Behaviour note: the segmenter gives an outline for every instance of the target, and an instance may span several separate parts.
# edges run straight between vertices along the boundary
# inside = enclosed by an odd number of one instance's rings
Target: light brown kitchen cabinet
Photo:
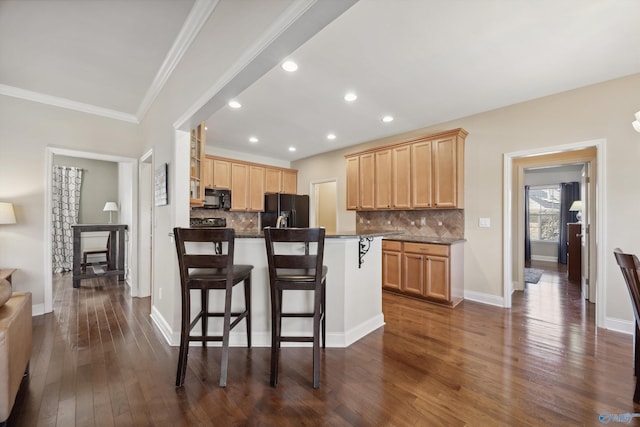
[[[431,145],[431,141],[421,141],[411,145],[411,195],[411,206],[414,208],[432,208],[432,181],[431,160],[432,154]]]
[[[231,161],[223,160],[218,158],[207,156],[208,158],[212,159],[212,188],[219,189],[231,189]]]
[[[359,209],[366,210],[370,210],[374,209],[375,179],[375,158],[373,153],[369,153],[360,156],[359,161],[359,181],[358,185],[359,189]]]
[[[289,169],[282,169],[282,188],[281,193],[290,194],[297,194],[297,171]]]
[[[391,176],[392,162],[391,150],[375,151],[375,170],[374,174],[375,188],[374,203],[375,209],[387,209],[391,208],[392,188]]]
[[[349,210],[355,210],[359,208],[359,156],[351,157],[346,159],[346,191],[347,195],[346,202],[346,208]]]
[[[412,207],[411,202],[411,173],[412,169],[411,160],[411,145],[392,148],[391,180],[392,194],[392,207],[395,209],[409,209]]]
[[[278,193],[282,192],[282,179],[283,174],[281,169],[269,168],[265,168],[265,193]]]
[[[401,290],[402,281],[402,277],[401,273],[402,269],[402,242],[382,240],[382,272],[383,270],[382,284],[383,288],[399,291]]]
[[[347,209],[358,210],[409,209],[430,209],[434,208],[455,209],[464,207],[464,141],[468,133],[462,129],[455,129],[369,150],[364,152],[350,154],[346,156],[347,166]],[[357,163],[357,182],[353,175]],[[357,198],[354,204],[354,196],[357,192]]]
[[[264,184],[265,171],[264,167],[240,163],[231,163],[231,211],[264,211]]]
[[[213,159],[205,155],[203,162],[203,184],[206,190],[208,188],[213,188]]]
[[[203,179],[204,167],[203,163],[204,149],[206,142],[206,135],[204,123],[202,123],[195,128],[191,130],[190,137],[190,180],[189,184],[190,198],[190,206],[202,206],[204,203],[204,186]]]
[[[463,245],[459,243],[448,245],[437,244],[393,241],[393,246],[384,239],[383,244],[383,279],[382,283],[383,289],[449,306],[456,306],[463,298],[463,268],[464,258]],[[399,255],[402,264],[398,266],[394,263]],[[399,268],[399,274],[395,271]]]

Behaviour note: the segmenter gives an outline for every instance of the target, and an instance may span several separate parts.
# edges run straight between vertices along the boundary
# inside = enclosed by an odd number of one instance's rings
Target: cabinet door
[[[440,208],[453,208],[457,207],[457,153],[456,146],[457,142],[455,136],[432,141],[433,187],[433,206]]]
[[[391,183],[392,199],[392,207],[398,209],[407,209],[411,208],[411,150],[410,146],[405,146],[401,147],[397,147],[392,150],[392,163],[391,167],[392,171]]]
[[[374,192],[375,182],[374,178],[375,174],[375,158],[373,153],[361,155],[359,161],[359,208],[365,210],[370,210],[374,209]]]
[[[242,211],[246,211],[248,207],[249,179],[249,170],[247,165],[242,164],[232,163],[231,166],[231,210]]]
[[[222,189],[231,189],[231,164],[230,162],[218,159],[213,159],[213,188]]]
[[[447,303],[450,299],[449,274],[449,260],[447,257],[433,256],[430,255],[426,257],[426,283],[424,296]]]
[[[270,168],[265,168],[265,193],[278,193],[282,192],[282,170],[278,169]]]
[[[213,167],[214,159],[210,158],[208,156],[204,158],[203,169],[203,182],[205,188],[213,188]]]
[[[431,147],[431,141],[423,141],[411,145],[411,181],[412,203],[412,208],[428,208],[432,207],[432,190],[431,167],[432,160]]]
[[[287,194],[297,194],[297,170],[282,170],[282,187],[281,192]]]
[[[403,260],[403,282],[402,290],[407,294],[418,296],[424,296],[425,268],[425,256],[421,254],[409,253],[405,252],[402,256]]]
[[[346,206],[347,210],[354,210],[358,209],[359,205],[359,157],[346,158]]]
[[[383,242],[382,247],[382,284],[383,288],[400,291],[402,287],[402,263],[401,242]]]
[[[265,177],[265,168],[258,166],[249,166],[249,200],[248,211],[257,211],[259,212],[264,211]]]
[[[391,171],[392,165],[391,150],[383,150],[375,153],[375,171],[374,175],[375,183],[375,209],[389,209],[391,206]]]

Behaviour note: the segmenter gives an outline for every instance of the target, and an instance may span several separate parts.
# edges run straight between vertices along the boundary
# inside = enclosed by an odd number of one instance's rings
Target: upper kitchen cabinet
[[[444,208],[449,209],[464,208],[464,141],[468,133],[461,128],[449,131],[425,136],[417,139],[409,140],[346,156],[347,166],[347,209],[355,210],[410,209],[421,209]]]
[[[195,128],[191,130],[190,139],[190,181],[189,185],[190,193],[190,206],[202,206],[204,203],[204,185],[203,181],[204,171],[203,159],[204,155],[204,149],[206,142],[206,135],[204,123],[202,123]]]
[[[212,184],[211,188],[220,189],[231,189],[231,162],[227,160],[222,159],[211,156],[207,156],[207,160],[211,160],[211,165],[210,180]]]
[[[260,212],[264,210],[265,168],[260,166],[241,163],[232,163],[231,166],[231,210],[234,211]]]
[[[265,167],[265,193],[297,194],[297,170],[270,167]]]

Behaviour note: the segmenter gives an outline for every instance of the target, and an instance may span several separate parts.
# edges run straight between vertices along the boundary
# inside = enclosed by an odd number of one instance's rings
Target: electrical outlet
[[[409,223],[413,226],[416,224],[414,223],[416,222],[412,221]]]
[[[364,221],[362,217],[359,218],[359,222],[361,225]]]
[[[420,221],[420,225],[425,226],[426,224],[426,217],[421,217]]]
[[[479,227],[485,228],[489,228],[491,225],[490,218],[479,218]]]
[[[442,226],[443,225],[442,221],[438,221],[437,224],[438,226]]]

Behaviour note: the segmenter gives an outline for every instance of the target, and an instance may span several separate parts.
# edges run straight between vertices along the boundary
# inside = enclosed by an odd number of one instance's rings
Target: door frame
[[[139,279],[138,296],[143,297],[153,295],[153,239],[155,219],[154,186],[154,174],[155,168],[152,148],[140,157],[139,164],[139,234],[138,275]],[[148,219],[152,224],[145,223]]]
[[[335,208],[336,216],[336,231],[340,230],[339,218],[338,211],[338,199],[337,201],[338,193],[337,188],[338,182],[337,178],[327,178],[325,179],[315,180],[310,182],[309,187],[310,201],[309,216],[310,224],[316,224],[316,185],[321,184],[332,182],[336,183],[336,198],[335,202],[336,210]]]
[[[591,158],[585,158],[583,153],[571,154],[580,150],[595,149],[595,164],[595,181],[592,186],[592,196],[587,217],[592,219],[590,241],[591,255],[590,276],[596,291],[596,326],[605,327],[606,289],[604,285],[605,263],[603,247],[604,237],[604,225],[606,221],[606,206],[605,179],[606,139],[597,139],[570,144],[518,151],[504,154],[503,220],[503,304],[506,309],[512,306],[512,293],[520,275],[520,265],[524,270],[524,233],[517,231],[522,220],[519,212],[524,212],[524,201],[519,188],[524,186],[523,177],[524,164],[531,158],[554,155],[564,163],[578,163],[591,161]]]

